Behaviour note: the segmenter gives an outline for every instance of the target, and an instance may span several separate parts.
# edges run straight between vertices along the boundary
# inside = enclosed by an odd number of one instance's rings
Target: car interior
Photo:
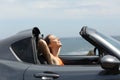
[[[62,60],[65,65],[95,65],[99,63],[99,56],[95,55],[90,56],[86,55],[83,56],[79,55],[59,55],[59,56]],[[49,49],[46,47],[48,47],[43,41],[42,45],[41,43],[39,47],[40,49],[38,51],[38,55],[39,53],[38,58],[41,64],[48,64],[48,62],[45,55],[43,53],[48,51],[45,50]]]

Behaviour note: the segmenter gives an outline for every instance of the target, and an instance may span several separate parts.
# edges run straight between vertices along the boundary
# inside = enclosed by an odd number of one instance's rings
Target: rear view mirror
[[[101,61],[101,67],[106,70],[119,70],[119,66],[120,62],[117,58],[111,55],[106,55],[102,57],[100,61]]]

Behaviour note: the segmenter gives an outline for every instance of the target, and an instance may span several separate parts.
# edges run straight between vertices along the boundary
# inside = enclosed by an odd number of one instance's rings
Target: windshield
[[[118,49],[120,50],[120,42],[114,38],[109,36],[104,35],[98,32],[97,34],[98,34],[108,42]]]

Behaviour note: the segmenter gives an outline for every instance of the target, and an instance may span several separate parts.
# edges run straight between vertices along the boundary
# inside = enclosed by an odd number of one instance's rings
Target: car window
[[[22,61],[30,63],[34,63],[33,52],[32,45],[31,38],[28,38],[18,41],[11,45],[12,48],[14,52]]]

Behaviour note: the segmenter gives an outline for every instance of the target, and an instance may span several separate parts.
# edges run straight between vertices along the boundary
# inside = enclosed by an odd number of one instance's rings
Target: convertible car
[[[45,59],[42,59],[45,57],[41,57],[37,55],[38,51],[38,46],[37,46],[39,37],[40,38],[42,38],[42,35],[39,29],[36,27],[33,28],[28,30],[22,31],[6,39],[0,41],[0,80],[56,80],[54,79],[59,80],[119,80],[120,78],[119,63],[120,65],[120,42],[110,37],[108,37],[100,33],[93,29],[84,26],[79,33],[84,39],[90,43],[95,47],[93,51],[94,51],[94,55],[90,56],[86,56],[70,55],[60,55],[60,56],[63,61],[65,65],[63,66],[51,65],[46,63],[45,65],[44,63]]]

